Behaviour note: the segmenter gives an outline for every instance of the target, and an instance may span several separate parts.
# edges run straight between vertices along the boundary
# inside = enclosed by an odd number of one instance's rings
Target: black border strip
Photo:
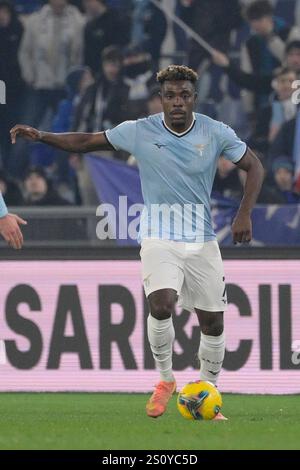
[[[245,156],[249,148],[247,144],[246,147],[246,149],[244,153],[241,157],[237,162],[232,162],[236,165],[241,162],[241,161]]]
[[[212,458],[217,467],[228,463],[232,469],[238,469],[245,464],[245,459],[251,463],[259,464],[265,457],[269,464],[280,464],[284,466],[291,462],[294,468],[299,462],[300,453],[299,450],[273,450],[270,443],[270,450],[253,450],[251,446],[245,450],[220,450],[217,448],[213,450],[132,450],[112,450],[109,448],[94,450],[80,450],[80,443],[73,443],[77,450],[2,450],[0,452],[1,462],[7,463],[7,467],[11,467],[12,463],[16,463],[20,467],[29,462],[31,469],[35,468],[40,469],[42,464],[64,464],[69,463],[75,467],[79,464],[88,464],[88,468],[94,468],[98,469],[103,465],[110,466],[113,464],[135,468],[145,467],[146,464],[166,464],[168,469],[170,463],[193,465],[197,468],[202,465],[211,466]]]
[[[139,251],[140,247],[106,247],[88,246],[79,248],[74,246],[64,247],[25,247],[21,250],[14,250],[4,246],[0,248],[0,261],[10,261],[59,260],[66,261],[75,260],[109,260],[113,261],[124,260],[140,260]],[[268,247],[241,247],[221,247],[221,252],[223,259],[228,260],[300,260],[300,247],[288,247],[284,246]]]
[[[104,133],[105,138],[107,142],[112,148],[113,150],[118,151],[112,144],[109,140],[107,136],[106,131],[102,132]]]
[[[162,119],[162,123],[165,129],[169,132],[176,137],[180,138],[185,136],[190,132],[192,131],[195,126],[196,120],[195,118],[192,126],[189,130],[188,130],[182,134],[179,135],[174,132],[168,128],[163,120]]]

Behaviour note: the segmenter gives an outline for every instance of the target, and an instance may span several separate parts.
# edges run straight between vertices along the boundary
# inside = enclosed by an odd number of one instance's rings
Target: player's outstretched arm
[[[18,136],[22,137],[30,141],[41,142],[68,152],[83,153],[99,150],[113,150],[113,148],[107,140],[104,132],[94,133],[53,133],[40,131],[27,125],[15,125],[10,132],[12,144],[15,144]]]
[[[260,191],[264,177],[264,170],[260,161],[252,151],[248,148],[246,153],[239,163],[238,161],[237,166],[247,172],[247,177],[244,190],[244,194],[237,214],[232,225],[232,234],[234,243],[242,243],[251,241],[252,237],[252,232],[251,213]]]

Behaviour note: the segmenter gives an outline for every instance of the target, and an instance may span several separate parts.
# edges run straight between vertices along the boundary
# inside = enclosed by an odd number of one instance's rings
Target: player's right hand
[[[11,141],[13,145],[14,143],[15,145],[17,136],[19,136],[23,137],[28,140],[35,141],[36,141],[40,140],[41,136],[41,132],[38,130],[32,127],[25,125],[19,125],[19,124],[15,126],[10,130]]]
[[[251,241],[252,237],[252,224],[250,215],[247,213],[239,212],[234,219],[232,225],[232,230],[233,240],[234,244],[241,243],[248,243]]]
[[[15,249],[21,249],[23,244],[23,236],[21,231],[18,225],[27,225],[27,222],[21,218],[17,215],[13,214],[8,214],[5,216],[0,218],[0,233],[9,245]]]

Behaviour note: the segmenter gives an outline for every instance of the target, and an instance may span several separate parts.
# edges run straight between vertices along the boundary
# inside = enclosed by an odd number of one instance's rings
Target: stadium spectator
[[[141,0],[106,0],[109,7],[115,8],[123,12],[125,11],[127,13],[132,11],[132,7],[135,2]]]
[[[70,4],[76,6],[83,14],[84,12],[83,0],[69,0],[69,2]]]
[[[102,62],[102,66],[98,80],[86,90],[78,105],[75,115],[73,130],[81,132],[98,132],[100,128],[107,129],[115,126],[125,119],[128,119],[128,108],[127,108],[129,88],[124,83],[121,76],[122,66],[122,56],[117,46],[110,46],[103,50],[98,66],[99,67]],[[84,204],[94,204],[98,201],[84,158],[76,154],[70,155],[70,163],[77,176],[77,178],[81,199]],[[125,158],[124,152],[117,152],[114,155],[121,159]],[[112,156],[113,152],[105,152],[105,156]]]
[[[85,0],[85,8],[89,10],[89,12],[93,11],[94,18],[92,19],[86,24],[84,34],[84,63],[89,66],[95,75],[99,73],[99,59],[103,50],[107,47],[113,45],[124,46],[129,42],[130,36],[130,23],[126,15],[123,19],[117,10],[108,7],[105,0]]]
[[[30,167],[27,172],[24,179],[24,196],[26,205],[37,206],[57,206],[70,205],[69,201],[61,197],[53,187],[51,182],[47,177],[45,172],[42,167]]]
[[[218,161],[218,166],[213,186],[213,191],[215,196],[221,196],[238,200],[240,200],[240,198],[243,193],[243,187],[241,182],[239,176],[238,170],[236,166],[224,158],[220,158]]]
[[[274,182],[273,175],[269,174],[266,160],[265,155],[256,148],[255,149],[255,153],[260,160],[264,168],[264,178],[260,193],[259,194],[257,200],[257,204],[284,204],[285,202],[284,197],[280,191],[279,192]],[[241,188],[243,188],[246,182],[246,174],[243,170],[239,169],[238,172],[239,179],[241,184]]]
[[[17,12],[23,14],[29,14],[40,9],[46,2],[48,0],[14,0]]]
[[[59,103],[58,111],[53,120],[52,127],[52,132],[66,132],[71,131],[74,127],[75,117],[77,108],[85,92],[94,81],[91,72],[89,68],[81,66],[71,70],[66,79],[66,98]],[[69,164],[69,153],[60,150],[47,148],[52,160],[47,162],[52,164],[52,171],[56,186],[59,186],[60,192],[65,193],[70,193],[69,199],[75,202],[79,203],[78,190],[76,174],[73,169]],[[44,165],[45,159],[45,149],[39,146],[40,153],[39,164]]]
[[[213,47],[224,51],[228,51],[230,34],[233,28],[238,28],[242,22],[240,8],[238,0],[211,0],[181,0],[181,8],[177,10],[181,15],[181,19],[205,40]],[[193,40],[191,40],[189,50],[189,65],[196,70],[204,58],[208,57],[208,53]]]
[[[160,88],[156,85],[151,88],[149,92],[149,96],[147,101],[147,105],[148,111],[147,115],[151,115],[163,112],[162,103],[160,95]]]
[[[268,162],[270,169],[273,161],[279,156],[284,155],[289,158],[291,162],[293,161],[296,132],[296,125],[297,119],[295,118],[290,120],[283,124],[277,135],[272,143],[270,147],[269,154]]]
[[[246,17],[253,32],[242,48],[241,55],[241,67],[244,72],[251,73],[255,72],[259,76],[271,75],[275,68],[279,67],[284,62],[286,44],[295,39],[300,39],[300,32],[298,28],[289,26],[283,19],[275,17],[273,13],[273,5],[267,0],[256,0],[250,4],[246,10]],[[267,105],[268,93],[258,92],[255,96],[255,106],[262,106]]]
[[[283,64],[292,69],[297,75],[299,79],[300,77],[300,40],[294,40],[290,42],[289,42],[286,47],[286,53],[285,58]]]
[[[296,204],[300,202],[300,195],[295,192],[294,187],[294,183],[293,178],[294,170],[293,165],[289,158],[282,157],[278,157],[273,161],[272,167],[273,175],[277,192],[281,195],[283,199],[283,203],[288,204]]]
[[[84,19],[76,7],[68,4],[67,0],[51,0],[39,11],[31,15],[26,22],[26,26],[19,53],[22,76],[27,84],[27,88],[21,118],[38,126],[43,125],[47,129],[51,129],[51,122],[59,102],[65,95],[65,80],[70,69],[80,63],[82,58],[82,35]],[[16,145],[12,151],[8,165],[10,173],[16,177],[23,178],[25,172],[30,160],[30,145]]]
[[[175,43],[175,47],[176,51],[183,54],[183,56],[186,56],[188,52],[189,42],[188,36],[184,30],[180,27],[177,24],[173,23],[173,28]],[[185,7],[186,9],[184,2],[181,0],[176,0],[175,9],[175,15],[181,19],[183,19],[185,15]]]
[[[292,25],[293,24],[300,26],[299,17],[297,17],[299,12],[300,3],[299,0],[273,0],[274,8],[274,14],[279,17],[283,18],[287,23]]]
[[[0,192],[5,198],[7,205],[12,206],[19,206],[23,205],[23,198],[22,193],[16,181],[15,181],[8,176],[4,171],[0,171]]]
[[[224,68],[224,70],[235,83],[241,87],[258,93],[269,94],[272,92],[272,82],[274,78],[274,71],[270,74],[261,75],[257,73],[248,73],[243,71],[235,65],[235,63],[229,59],[226,55],[220,51],[214,50],[212,57],[213,62],[217,65]],[[289,68],[300,78],[300,40],[296,40],[287,44],[286,51],[282,66]]]
[[[298,0],[294,0],[296,1],[296,5],[294,10],[295,24],[297,24],[300,28],[300,1]]]
[[[12,124],[19,120],[20,110],[20,105],[24,90],[24,83],[21,77],[20,68],[18,61],[18,51],[23,32],[23,26],[18,18],[13,5],[10,0],[0,0],[0,80],[4,82],[6,90],[6,104],[2,103],[0,106],[0,126],[1,130],[0,137],[0,161],[3,167],[7,168],[7,162],[9,159],[11,146],[9,140],[9,130]]]
[[[97,16],[98,16],[98,1],[94,0],[95,1],[87,0],[82,0],[82,6],[84,15],[87,23],[92,20]]]
[[[295,117],[298,108],[291,98],[295,90],[291,87],[297,77],[294,71],[285,67],[275,70],[274,78],[272,83],[274,94],[268,105],[258,110],[256,126],[251,141],[252,146],[259,147],[263,151],[268,151],[269,144],[274,140],[282,125]]]
[[[135,119],[147,115],[147,100],[149,96],[149,91],[156,83],[155,73],[153,71],[152,63],[150,54],[144,51],[141,47],[132,45],[127,48],[124,53],[123,68],[123,75],[124,83],[129,87],[128,100],[128,106],[127,111],[128,115],[127,119]]]
[[[295,72],[287,68],[280,68],[274,75],[273,86],[276,96],[272,104],[269,108],[271,112],[271,118],[269,128],[269,141],[273,141],[283,123],[295,117],[297,109],[291,98],[295,90],[292,86],[297,78]]]
[[[67,0],[49,0],[49,4],[44,6],[41,10],[31,16],[27,23],[20,50],[20,61],[23,77],[29,87],[27,106],[25,112],[27,121],[35,125],[40,125],[48,110],[56,111],[57,105],[64,95],[65,80],[70,69],[80,64],[82,59],[82,31],[84,22],[83,17],[75,6],[68,5]]]
[[[102,70],[97,81],[87,89],[78,105],[73,128],[74,130],[84,132],[96,132],[103,128],[106,129],[115,126],[128,116],[127,104],[128,88],[123,82],[121,77],[122,61],[122,56],[116,46],[111,46],[103,50],[101,58]],[[100,60],[98,60],[98,69],[100,69]]]
[[[150,0],[134,0],[134,6],[132,16],[132,23],[131,40],[133,44],[142,44],[144,40],[145,33],[144,28],[144,20],[145,16],[150,4]]]
[[[149,52],[152,58],[154,68],[158,70],[158,65],[162,46],[167,30],[167,21],[164,12],[154,5],[148,0],[141,0],[136,2],[136,5],[133,14],[133,18],[132,35],[131,39],[132,43],[140,45],[144,48],[146,52]]]
[[[276,158],[282,155],[284,155],[292,162],[295,167],[295,185],[297,192],[300,192],[300,108],[298,107],[297,114],[295,118],[285,123],[280,130],[272,145],[270,149],[269,156],[269,167],[271,167]],[[299,93],[298,98],[299,100]]]
[[[76,109],[79,104],[82,97],[86,91],[94,82],[90,69],[85,66],[81,66],[71,69],[66,79],[66,97],[59,103],[58,110],[53,120],[52,128],[53,132],[66,132],[72,130],[74,126],[74,121]]]

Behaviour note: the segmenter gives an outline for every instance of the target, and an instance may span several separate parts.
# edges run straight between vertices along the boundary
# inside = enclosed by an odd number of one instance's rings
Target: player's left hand
[[[252,237],[252,225],[251,218],[249,214],[240,213],[239,212],[233,221],[232,226],[232,232],[233,240],[234,244],[241,243],[248,243],[251,241]]]

